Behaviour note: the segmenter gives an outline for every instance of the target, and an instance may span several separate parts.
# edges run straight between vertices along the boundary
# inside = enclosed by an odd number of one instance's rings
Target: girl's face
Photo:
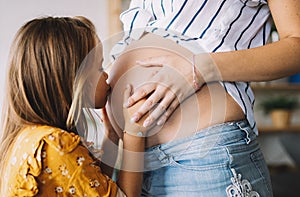
[[[95,90],[95,108],[103,108],[105,105],[107,101],[107,97],[108,97],[110,91],[110,87],[107,83],[106,81],[108,77],[108,74],[103,70],[102,65],[97,72],[99,73],[99,75]]]
[[[96,108],[103,108],[107,102],[107,98],[110,92],[110,87],[107,83],[108,75],[103,69],[102,65],[103,63],[103,57],[102,46],[100,47],[98,46],[96,50],[96,57],[93,63],[93,68],[91,74],[91,84],[92,88],[91,91],[91,95],[92,99],[94,98],[95,109]]]

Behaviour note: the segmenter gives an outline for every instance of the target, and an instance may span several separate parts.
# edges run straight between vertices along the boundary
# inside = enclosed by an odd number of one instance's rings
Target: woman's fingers
[[[167,90],[167,88],[163,86],[159,85],[157,85],[155,90],[150,96],[143,104],[138,110],[132,117],[131,120],[135,122],[136,122],[147,113],[151,111],[158,103],[158,102],[164,98]],[[153,118],[151,116],[147,118],[149,123],[149,118],[150,119]],[[151,123],[155,120],[151,121],[150,122]],[[149,126],[151,124],[147,125]]]
[[[176,98],[175,98],[166,110],[161,116],[157,122],[157,125],[163,125],[171,115],[176,109],[180,103],[178,99]]]
[[[152,83],[148,83],[150,84],[146,84],[141,87],[136,89],[132,95],[126,100],[124,98],[124,107],[130,107],[138,101],[142,99],[143,98],[147,97],[150,93],[154,91],[156,87],[156,84]]]
[[[157,57],[152,57],[141,60],[138,60],[136,61],[137,65],[143,66],[146,67],[158,67],[156,66],[162,67],[164,63],[165,61],[166,63],[167,56],[155,56]]]
[[[174,94],[169,90],[167,90],[167,92],[162,96],[164,96],[162,100],[158,103],[156,104],[155,108],[150,114],[146,120],[144,121],[143,126],[146,127],[150,126],[151,125],[167,112],[167,109],[169,109],[171,104],[173,100],[176,100],[176,95]],[[169,116],[163,116],[167,118]],[[161,120],[160,123],[161,124],[163,124]],[[159,123],[156,124],[159,125]]]

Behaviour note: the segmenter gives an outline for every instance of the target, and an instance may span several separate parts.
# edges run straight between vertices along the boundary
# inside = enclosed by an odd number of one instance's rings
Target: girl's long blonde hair
[[[88,78],[87,72],[90,70],[86,69],[89,65],[86,57],[91,50],[99,43],[93,24],[87,19],[83,17],[45,17],[32,20],[23,25],[17,33],[12,46],[6,85],[7,92],[4,101],[2,119],[2,126],[0,142],[0,174],[2,174],[7,153],[10,147],[18,133],[25,125],[37,124],[54,126],[69,131],[76,132],[82,136],[86,137],[87,121],[83,118],[84,96],[87,95],[85,85]],[[1,176],[0,186],[3,181]]]

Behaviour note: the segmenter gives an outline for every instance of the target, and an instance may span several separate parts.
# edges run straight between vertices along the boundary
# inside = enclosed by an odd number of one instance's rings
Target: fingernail
[[[161,126],[163,123],[162,119],[161,121],[160,119],[157,123],[158,126]]]
[[[130,98],[127,100],[128,101],[124,103],[124,107],[128,107],[132,105],[131,99]]]
[[[127,102],[127,103],[129,106],[132,105],[133,101],[132,97],[131,99],[130,97]]]
[[[131,119],[131,123],[134,123],[138,121],[139,117],[137,115],[133,115]]]
[[[143,127],[147,127],[151,125],[151,123],[150,119],[147,118],[144,122],[143,125]]]
[[[130,106],[130,102],[128,101],[124,103],[123,106],[123,107],[127,107],[126,108]]]
[[[166,121],[166,117],[164,116],[162,117],[157,121],[157,125],[159,126],[163,125]]]

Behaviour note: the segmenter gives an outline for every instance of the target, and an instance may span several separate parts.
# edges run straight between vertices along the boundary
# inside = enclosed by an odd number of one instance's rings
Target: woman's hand
[[[134,104],[142,99],[147,97],[147,99],[135,113],[131,116],[131,120],[135,122],[140,121],[141,117],[142,117],[151,110],[151,112],[142,124],[145,128],[157,121],[157,125],[162,125],[170,116],[180,103],[197,91],[204,84],[204,80],[201,77],[200,73],[196,71],[193,73],[193,64],[185,58],[176,54],[172,55],[155,57],[136,62],[141,66],[148,67],[156,66],[161,68],[147,83],[137,88],[133,94],[125,101],[124,106],[126,107],[130,107]],[[193,81],[195,78],[192,74],[197,74],[196,87]]]

